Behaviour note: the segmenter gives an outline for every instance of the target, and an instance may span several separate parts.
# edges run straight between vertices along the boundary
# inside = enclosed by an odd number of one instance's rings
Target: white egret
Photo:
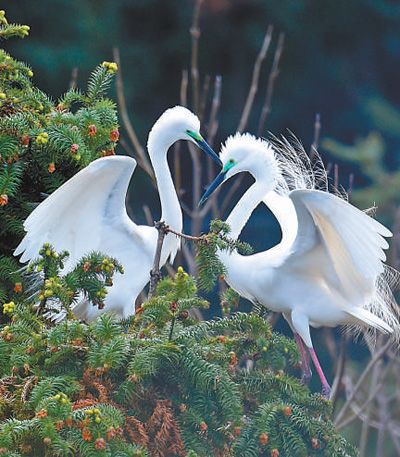
[[[302,148],[296,148],[286,140],[276,141],[276,150],[267,142],[247,134],[238,134],[227,139],[220,155],[224,168],[204,194],[201,202],[205,201],[220,184],[240,172],[249,172],[256,181],[243,195],[226,220],[231,228],[230,236],[237,239],[253,211],[260,202],[264,202],[276,216],[282,230],[282,238],[279,244],[266,251],[247,256],[223,251],[218,254],[226,267],[226,280],[231,287],[250,301],[259,303],[273,311],[281,312],[293,330],[301,355],[304,379],[311,377],[305,345],[308,349],[322,383],[324,395],[329,396],[330,388],[312,345],[309,327],[348,325],[364,329],[377,329],[386,333],[399,332],[398,309],[387,282],[384,250],[389,246],[383,237],[391,237],[391,232],[375,220],[346,201],[328,191],[326,173],[321,161],[316,169],[311,164],[307,155]],[[325,192],[316,189],[319,180],[325,183]]]
[[[125,200],[130,180],[137,164],[133,158],[120,156],[110,156],[95,160],[65,183],[38,206],[25,221],[24,226],[27,233],[15,251],[15,255],[23,254],[20,260],[25,262],[37,257],[40,249],[45,242],[51,243],[57,251],[66,250],[71,254],[65,266],[65,272],[70,271],[82,256],[92,251],[98,251],[115,258],[124,266],[125,275],[117,274],[105,300],[105,309],[101,310],[86,301],[82,301],[73,309],[76,316],[89,322],[106,310],[122,318],[134,314],[134,301],[150,279],[151,268],[155,253],[158,232],[155,228],[136,224],[127,216]],[[187,140],[193,142],[220,164],[219,158],[200,135],[200,122],[197,116],[184,107],[177,106],[164,112],[154,125],[149,134],[147,146],[157,182],[162,211],[161,218],[164,222],[176,231],[182,231],[182,213],[167,161],[167,152],[171,145],[179,140]],[[165,238],[161,254],[161,266],[170,258],[172,262],[180,245],[177,236],[169,234]],[[143,197],[138,188],[139,199]]]

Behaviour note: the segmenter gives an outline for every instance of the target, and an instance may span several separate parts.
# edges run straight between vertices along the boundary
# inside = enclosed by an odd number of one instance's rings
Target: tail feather
[[[366,309],[358,307],[346,311],[358,321],[361,321],[361,325],[365,324],[379,330],[384,333],[388,333],[390,334],[394,332],[394,329],[383,320],[370,312]]]

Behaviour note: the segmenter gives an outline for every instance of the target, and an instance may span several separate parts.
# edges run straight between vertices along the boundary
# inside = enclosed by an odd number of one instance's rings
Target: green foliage
[[[223,264],[219,259],[217,255],[218,251],[226,251],[231,252],[235,250],[242,254],[247,255],[251,253],[252,249],[249,244],[236,240],[229,239],[229,234],[230,230],[229,225],[222,221],[218,220],[213,220],[210,224],[210,232],[202,236],[196,244],[197,251],[196,254],[196,260],[198,267],[198,283],[201,288],[207,291],[212,290],[218,277],[225,274],[225,268]]]
[[[104,62],[94,70],[89,79],[87,93],[82,93],[75,89],[71,89],[56,103],[32,83],[33,72],[29,66],[14,59],[4,50],[0,50],[0,304],[16,298],[15,284],[20,281],[15,262],[11,261],[12,252],[24,235],[22,223],[43,196],[52,192],[78,171],[98,157],[113,154],[119,134],[115,104],[104,96],[117,69],[114,63]],[[30,27],[8,24],[4,11],[0,11],[0,37],[25,36]]]
[[[10,313],[11,321],[0,331],[0,450],[7,455],[136,456],[175,457],[220,455],[226,457],[281,456],[350,456],[355,454],[350,445],[335,432],[330,421],[331,404],[318,394],[313,395],[294,376],[299,356],[294,342],[272,331],[267,321],[255,313],[237,313],[220,319],[198,322],[190,316],[193,307],[207,307],[208,303],[197,295],[196,280],[179,267],[175,277],[161,280],[153,298],[143,304],[129,321],[119,323],[106,313],[89,325],[74,319],[70,298],[67,318],[55,326],[37,311],[35,294],[21,295]],[[78,293],[89,295],[93,271],[102,288],[119,268],[110,258],[106,263],[96,254],[85,257],[73,272],[62,277],[61,268],[67,254],[56,252],[48,244],[41,250],[41,258],[29,265],[30,272],[22,281],[30,281],[39,269],[43,275],[34,280],[40,295],[46,295],[50,271],[53,282],[52,302],[59,301]],[[227,293],[224,300],[237,299],[233,293]]]

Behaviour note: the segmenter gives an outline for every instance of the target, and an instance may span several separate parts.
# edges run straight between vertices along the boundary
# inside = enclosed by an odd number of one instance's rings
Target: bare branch
[[[203,0],[196,0],[196,2],[193,13],[192,24],[190,30],[191,40],[192,44],[191,51],[191,74],[193,87],[192,90],[193,104],[193,108],[195,113],[199,113],[199,105],[200,89],[198,63],[198,53],[200,33],[199,22],[201,6],[202,6]]]
[[[227,209],[230,202],[233,197],[238,189],[239,189],[242,183],[244,178],[243,174],[240,175],[240,176],[236,178],[229,188],[228,192],[223,200],[221,207],[221,214],[223,215]]]
[[[143,205],[143,207],[142,207],[145,217],[147,224],[151,226],[154,224],[154,219],[152,215],[151,211],[148,205]]]
[[[373,355],[367,366],[359,378],[354,388],[348,397],[345,403],[337,415],[334,421],[335,425],[339,424],[345,413],[351,404],[356,394],[362,385],[370,371],[379,360],[386,352],[391,345],[391,341],[389,339],[384,345],[379,348]]]
[[[75,67],[72,69],[70,83],[69,82],[69,87],[70,89],[74,89],[77,87],[78,71],[78,67]]]
[[[207,140],[211,147],[213,146],[215,138],[218,128],[218,114],[220,106],[221,100],[221,96],[222,78],[219,74],[215,78],[214,85],[213,98],[212,102],[209,122],[207,128]]]
[[[354,175],[355,174],[351,173],[349,175],[349,182],[347,192],[349,202],[350,201],[351,201],[353,189],[354,181]]]
[[[155,293],[157,285],[161,278],[160,265],[160,261],[162,248],[165,237],[167,233],[167,227],[165,223],[161,221],[155,223],[155,227],[158,232],[157,244],[156,249],[152,270],[150,272],[150,285],[149,289],[148,298],[151,299]]]
[[[153,181],[155,178],[151,165],[144,148],[141,144],[130,120],[127,109],[123,83],[122,74],[120,55],[118,48],[113,48],[113,57],[118,66],[118,71],[116,75],[116,90],[119,109],[120,117],[129,139],[132,144],[135,151],[135,158],[137,159],[138,163],[151,178]]]
[[[176,142],[174,146],[173,158],[174,168],[175,186],[177,190],[178,195],[180,198],[183,192],[182,189],[181,163],[179,159],[179,154],[181,147],[181,142]],[[182,106],[187,106],[187,98],[188,78],[188,74],[187,70],[183,70],[182,75],[180,89],[180,102]]]
[[[253,106],[256,93],[257,93],[262,63],[265,59],[268,50],[272,39],[273,27],[272,25],[269,25],[262,44],[261,48],[254,64],[251,84],[238,126],[237,131],[239,132],[243,132],[247,125],[251,110]]]
[[[271,111],[271,105],[275,82],[277,77],[279,73],[279,64],[283,50],[285,37],[283,33],[280,33],[277,46],[275,53],[271,71],[269,75],[267,86],[266,94],[263,106],[260,117],[258,129],[258,135],[261,136],[263,132],[265,127],[266,121]]]
[[[310,148],[309,154],[310,160],[312,160],[317,152],[318,152],[319,143],[320,139],[321,123],[320,114],[316,113],[315,117],[314,128],[314,132],[313,141]]]
[[[344,334],[341,338],[340,343],[340,352],[338,360],[337,360],[335,377],[332,386],[332,390],[330,399],[335,407],[340,387],[342,383],[343,375],[345,370],[346,358],[346,351],[348,339],[348,335]]]
[[[338,190],[339,188],[339,168],[338,164],[335,163],[334,166],[334,180],[333,182],[335,190]]]
[[[203,121],[207,104],[208,97],[210,86],[210,84],[211,78],[209,74],[207,74],[204,79],[201,97],[200,102],[199,114],[199,118],[201,122]]]

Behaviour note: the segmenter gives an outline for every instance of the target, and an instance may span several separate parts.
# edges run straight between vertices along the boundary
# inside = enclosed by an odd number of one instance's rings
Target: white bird
[[[108,289],[104,311],[83,300],[74,309],[74,314],[81,319],[91,321],[103,312],[113,312],[117,317],[125,318],[134,313],[134,304],[137,297],[150,279],[150,271],[155,254],[158,231],[153,227],[135,224],[128,216],[125,205],[126,195],[131,178],[137,164],[133,158],[121,156],[111,156],[95,160],[65,183],[38,206],[25,221],[24,228],[27,233],[13,254],[18,255],[23,253],[20,260],[26,262],[37,257],[40,249],[45,242],[52,244],[57,251],[66,250],[71,254],[65,265],[65,272],[70,271],[83,256],[92,251],[97,251],[117,259],[124,267],[124,275],[116,274],[113,286]],[[182,228],[182,213],[167,161],[167,152],[171,145],[179,140],[187,140],[196,144],[220,164],[219,158],[200,135],[200,122],[197,116],[184,107],[177,106],[165,111],[154,125],[149,134],[147,147],[157,182],[162,212],[161,219],[173,229],[180,232]],[[161,254],[161,266],[170,258],[172,262],[179,248],[179,239],[175,236],[169,233],[165,238]],[[143,198],[142,189],[136,189],[139,200]]]
[[[286,140],[275,141],[274,146],[249,134],[236,135],[227,139],[220,155],[224,168],[203,195],[202,204],[220,184],[240,172],[249,172],[256,181],[243,195],[226,220],[231,229],[230,236],[237,239],[253,211],[260,202],[264,202],[276,216],[282,232],[282,238],[279,244],[266,251],[244,257],[236,252],[220,251],[219,256],[226,268],[226,282],[242,296],[255,303],[261,304],[273,311],[282,313],[292,329],[301,355],[304,381],[308,381],[311,376],[305,345],[308,349],[322,383],[324,395],[329,396],[330,388],[314,350],[310,334],[310,327],[349,325],[364,329],[377,329],[385,333],[399,333],[398,308],[387,282],[387,273],[397,276],[397,272],[391,273],[383,263],[386,259],[384,251],[389,246],[384,238],[392,235],[390,231],[374,219],[345,200],[328,192],[326,172],[320,160],[316,168],[312,166],[307,155],[301,147],[295,147]],[[325,184],[325,191],[317,190],[319,180]]]

